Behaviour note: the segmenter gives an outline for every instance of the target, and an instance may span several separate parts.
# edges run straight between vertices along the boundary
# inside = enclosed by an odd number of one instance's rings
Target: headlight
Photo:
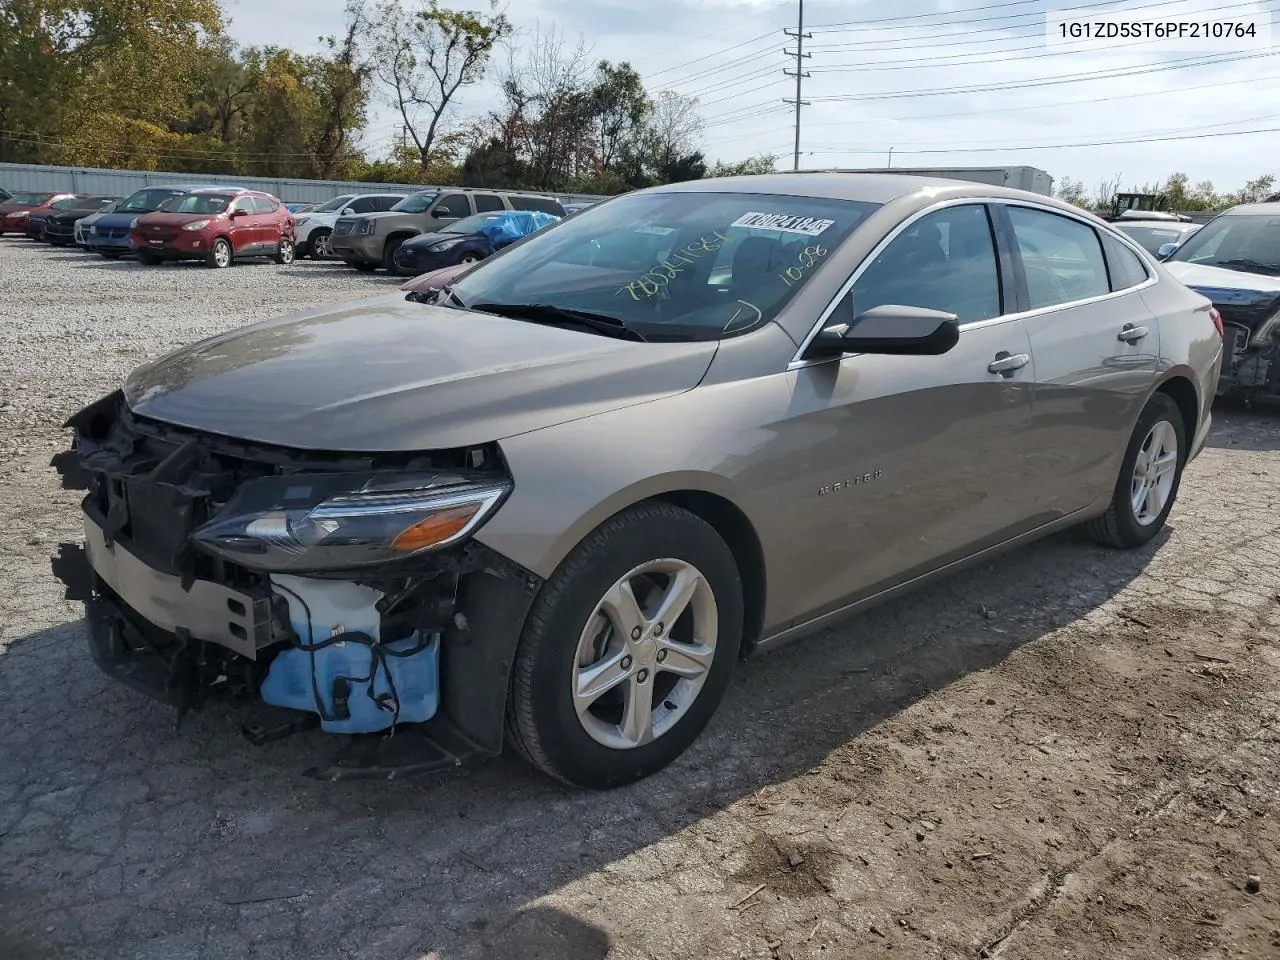
[[[442,252],[453,248],[464,242],[465,238],[459,238],[450,240],[442,241],[433,244],[428,248],[434,252]]]
[[[313,474],[262,478],[246,482],[210,521],[191,534],[196,548],[250,568],[281,572],[347,569],[387,563],[454,544],[470,535],[500,504],[513,487],[508,479],[441,474],[317,475]]]
[[[130,224],[130,229],[135,229],[138,225],[141,218],[134,218]]]
[[[362,221],[357,221],[351,232],[357,235],[367,235],[373,233],[376,225],[375,221],[371,220],[366,220]]]
[[[1257,329],[1252,338],[1252,345],[1259,346],[1265,345],[1276,332],[1280,331],[1280,310],[1278,310],[1265,320]]]
[[[183,226],[182,229],[189,231],[197,231],[205,228],[210,222],[208,219],[191,222]]]
[[[29,217],[29,211],[21,210],[22,211],[17,211],[10,215],[16,219],[20,219]]]
[[[295,225],[300,226],[308,222],[310,218],[305,216],[296,216],[295,219]]]

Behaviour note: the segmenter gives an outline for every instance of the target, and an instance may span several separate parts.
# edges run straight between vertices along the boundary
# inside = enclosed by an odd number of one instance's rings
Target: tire
[[[155,266],[159,264],[159,259],[149,252],[140,250],[136,253],[136,258],[139,264],[146,266]]]
[[[329,246],[331,230],[325,229],[316,229],[310,236],[306,251],[304,255],[316,260],[327,259],[332,256]]]
[[[466,253],[459,260],[459,264],[464,265],[468,265],[476,263],[481,259],[477,254],[471,253]]]
[[[1176,403],[1165,393],[1156,393],[1139,416],[1125,453],[1110,505],[1106,513],[1088,523],[1090,533],[1101,544],[1122,549],[1133,549],[1148,543],[1161,530],[1176,499],[1187,454],[1188,443],[1182,414]],[[1165,466],[1152,473],[1150,460],[1153,456]],[[1147,492],[1140,496],[1139,486]],[[1135,497],[1140,505],[1135,508]]]
[[[401,237],[389,238],[384,247],[382,263],[383,268],[389,273],[393,274],[397,273],[397,269],[394,258],[397,251],[403,244],[407,238]]]
[[[370,263],[361,261],[349,264],[360,272],[371,273],[377,269],[377,264]]]
[[[219,236],[213,243],[205,259],[206,264],[212,268],[224,269],[230,266],[234,259],[234,251],[228,239]]]
[[[295,258],[295,245],[293,240],[287,237],[283,237],[279,243],[278,252],[274,258],[276,263],[282,265],[288,265],[293,263]]]
[[[507,707],[507,736],[520,754],[546,774],[575,786],[604,790],[649,776],[677,758],[700,734],[724,695],[741,646],[743,626],[743,584],[732,552],[711,525],[686,510],[662,502],[638,505],[604,522],[578,545],[543,586],[530,611],[516,653]],[[626,633],[617,625],[631,618],[610,619],[599,607],[620,581],[640,571],[635,579],[641,627]],[[678,566],[695,586],[691,598],[672,624],[659,625],[652,614]],[[607,662],[615,664],[623,681],[584,701],[582,718],[574,704],[583,669]],[[630,705],[645,703],[633,695],[638,690],[653,708],[651,721],[626,729]],[[669,670],[675,665],[702,670],[694,679],[681,679]],[[687,646],[695,622],[703,625],[701,646]],[[649,738],[633,736],[634,730],[647,730]],[[658,565],[659,571],[644,571],[645,565]],[[640,643],[628,642],[640,632]]]

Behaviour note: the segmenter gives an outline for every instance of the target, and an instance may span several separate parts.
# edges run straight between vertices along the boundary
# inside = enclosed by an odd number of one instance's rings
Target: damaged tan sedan
[[[1208,301],[1171,279],[1145,251],[1098,219],[1042,196],[970,184],[883,175],[793,174],[692,182],[619,196],[510,246],[424,302],[397,292],[259,324],[203,341],[138,369],[120,390],[71,417],[75,448],[54,458],[67,486],[84,489],[85,543],[63,545],[53,568],[87,609],[90,652],[106,673],[183,711],[219,695],[253,702],[243,733],[257,743],[316,728],[345,739],[332,761],[309,772],[327,778],[396,776],[496,755],[508,744],[553,777],[600,789],[650,775],[679,756],[709,723],[737,661],[1004,549],[1084,522],[1108,546],[1136,548],[1156,536],[1174,503],[1183,468],[1204,444],[1222,352],[1220,320]]]

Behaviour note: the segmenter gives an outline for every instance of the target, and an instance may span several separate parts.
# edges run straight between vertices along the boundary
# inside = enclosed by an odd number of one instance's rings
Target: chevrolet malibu
[[[509,745],[546,773],[575,785],[601,789],[649,775],[678,757],[703,730],[724,695],[736,660],[829,626],[842,617],[998,553],[1078,523],[1111,548],[1147,545],[1167,521],[1185,465],[1204,445],[1223,347],[1217,312],[1130,240],[1092,216],[1043,196],[971,184],[889,175],[788,174],[679,183],[606,200],[481,262],[427,304],[394,292],[230,331],[138,368],[121,388],[71,417],[75,447],[54,459],[67,487],[84,488],[84,543],[64,544],[53,563],[71,598],[86,602],[90,654],[108,674],[184,711],[217,694],[257,701],[242,732],[258,743],[316,727],[348,739],[312,776],[392,777],[494,755]]]

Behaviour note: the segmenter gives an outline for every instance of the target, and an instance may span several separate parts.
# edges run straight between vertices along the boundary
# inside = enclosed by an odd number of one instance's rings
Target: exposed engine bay
[[[307,772],[325,778],[393,776],[447,766],[500,751],[508,672],[525,614],[540,580],[468,536],[512,487],[499,450],[493,445],[423,454],[334,454],[266,447],[134,417],[118,391],[71,417],[75,447],[53,459],[66,489],[84,489],[85,544],[63,544],[52,565],[71,599],[85,602],[93,659],[111,676],[185,713],[218,696],[257,703],[242,732],[259,744],[315,727],[353,739],[332,763]]]
[[[1280,324],[1260,335],[1243,325],[1224,321],[1224,362],[1218,390],[1219,395],[1232,395],[1248,401],[1259,399],[1280,400]]]

